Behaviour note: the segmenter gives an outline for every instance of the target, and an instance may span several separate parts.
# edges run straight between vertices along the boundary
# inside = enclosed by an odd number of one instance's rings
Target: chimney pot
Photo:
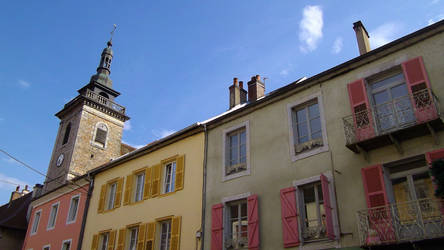
[[[243,88],[243,81],[239,81],[239,86],[242,90]]]
[[[260,81],[260,75],[256,75],[256,80],[259,81]]]
[[[233,85],[236,86],[238,85],[238,78],[233,78]]]
[[[242,81],[238,82],[238,78],[233,78],[233,83],[229,88],[229,110],[237,105],[244,103],[247,101],[247,91],[243,89],[243,83]]]
[[[19,191],[20,189],[20,185],[16,187],[16,191]]]
[[[353,24],[353,28],[355,32],[357,40],[359,52],[360,52],[360,55],[362,55],[370,51],[371,50],[369,42],[369,35],[367,31],[361,21],[358,21]]]
[[[248,101],[251,102],[255,101],[265,95],[265,87],[264,83],[260,81],[260,75],[256,75],[251,78],[251,81],[248,82]]]

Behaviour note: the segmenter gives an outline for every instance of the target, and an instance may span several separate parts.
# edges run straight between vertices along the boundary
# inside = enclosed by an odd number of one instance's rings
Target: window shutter
[[[177,158],[176,162],[175,185],[175,191],[182,190],[184,185],[184,161],[185,163],[184,155],[182,155]]]
[[[151,223],[147,223],[146,230],[146,234],[145,239],[146,241],[145,246],[145,250],[154,250],[155,244],[155,237],[156,223],[154,222],[149,222]]]
[[[372,117],[366,89],[364,79],[360,79],[347,85],[348,89],[349,98],[353,115],[353,118],[355,130],[356,140],[360,141],[371,138],[375,136],[375,130],[374,130]]]
[[[371,208],[385,205],[389,203],[387,197],[383,174],[382,169],[382,165],[375,165],[370,167],[362,168],[361,170],[366,198],[368,208]]]
[[[94,234],[93,237],[92,241],[91,250],[97,250],[98,248],[98,234]]]
[[[105,145],[107,135],[107,131],[103,130],[104,129],[97,128],[95,140],[95,142],[97,142],[101,144]]]
[[[211,235],[211,250],[222,250],[223,242],[223,204],[217,204],[212,206],[212,219],[211,224],[212,222]]]
[[[122,229],[119,229],[118,237],[118,241],[117,248],[116,250],[124,250],[126,234],[126,229],[124,228],[120,228]]]
[[[113,230],[110,232],[110,236],[108,244],[108,250],[114,250],[115,244],[116,234],[116,230]]]
[[[104,211],[105,201],[106,193],[106,189],[107,185],[105,184],[101,186],[101,190],[100,195],[98,209],[98,213],[102,213]]]
[[[332,209],[330,197],[329,184],[328,178],[325,175],[321,174],[320,178],[321,182],[323,198],[324,202],[324,208],[326,215],[326,219],[325,224],[326,222],[326,227],[327,237],[333,240],[335,239],[335,235],[334,230]]]
[[[121,203],[122,196],[122,192],[124,179],[123,176],[121,179],[120,177],[117,183],[117,185],[116,196],[114,202],[114,208],[116,208],[120,207]]]
[[[143,199],[147,199],[150,198],[151,190],[151,184],[152,172],[152,168],[150,168],[148,167],[145,171],[145,177],[144,190]]]
[[[431,167],[432,162],[438,159],[440,159],[444,158],[444,149],[441,149],[437,150],[429,152],[426,153],[426,158],[427,162]]]
[[[258,199],[257,195],[252,195],[247,198],[248,221],[248,248],[254,250],[259,249],[260,240],[259,237],[259,225],[258,204]]]
[[[146,224],[140,224],[139,226],[138,233],[137,246],[137,250],[144,250],[145,234],[145,232]]]
[[[161,165],[159,164],[152,167],[152,178],[151,197],[155,197],[159,195],[160,193],[160,188],[161,170]]]
[[[285,248],[291,247],[298,246],[300,242],[299,238],[298,223],[298,218],[296,199],[296,187],[290,187],[286,188],[280,190],[281,210],[282,223],[283,231],[283,242]]]
[[[171,240],[171,243],[170,250],[179,250],[180,248],[180,242],[181,224],[181,216],[177,216],[172,218]]]
[[[131,199],[133,183],[133,175],[131,174],[126,177],[125,189],[124,196],[124,200],[123,205],[127,205],[131,203]]]
[[[405,79],[408,86],[408,90],[410,95],[412,99],[412,103],[415,109],[415,115],[418,123],[426,122],[427,121],[438,118],[436,108],[434,104],[431,92],[430,85],[424,65],[422,57],[420,56],[407,61],[402,64]]]

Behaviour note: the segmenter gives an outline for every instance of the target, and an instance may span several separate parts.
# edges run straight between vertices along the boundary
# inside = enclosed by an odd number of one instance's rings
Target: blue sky
[[[114,23],[118,25],[113,41],[114,57],[111,76],[115,89],[122,94],[115,101],[125,106],[131,119],[124,132],[123,141],[132,145],[144,145],[167,134],[226,111],[228,107],[228,88],[234,76],[246,82],[256,73],[266,77],[266,92],[271,91],[288,84],[303,76],[311,76],[358,56],[358,51],[352,24],[361,19],[370,34],[371,47],[375,48],[444,18],[444,0],[405,1],[373,1],[364,5],[362,1],[345,1],[243,0],[205,1],[25,1],[4,1],[0,10],[0,104],[0,148],[46,174],[59,123],[55,115],[67,101],[76,96],[77,90],[87,83],[98,65],[101,51],[105,46]],[[7,183],[28,184],[42,183],[44,179],[0,153],[0,204],[7,202],[15,186]]]

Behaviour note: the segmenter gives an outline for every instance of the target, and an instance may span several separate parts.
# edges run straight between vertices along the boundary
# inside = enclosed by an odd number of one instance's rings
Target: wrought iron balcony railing
[[[422,199],[418,200],[400,203],[394,203],[389,205],[362,210],[357,212],[357,216],[360,244],[363,246],[367,246],[408,242],[444,237],[444,200],[436,199]]]
[[[386,134],[432,120],[437,119],[440,113],[438,99],[433,95],[429,89],[423,89],[412,94],[393,99],[391,101],[377,105],[354,114],[343,118],[344,128],[346,140],[346,145],[350,145],[362,141],[378,136]]]
[[[122,106],[112,101],[105,97],[93,92],[89,90],[87,90],[85,96],[90,99],[96,101],[96,102],[112,109],[122,114],[125,114],[125,107]]]

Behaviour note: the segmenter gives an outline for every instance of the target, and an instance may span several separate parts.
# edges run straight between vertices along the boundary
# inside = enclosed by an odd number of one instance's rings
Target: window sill
[[[292,154],[291,158],[293,162],[298,160],[306,158],[320,153],[327,152],[329,149],[328,144],[324,143],[324,145],[320,147],[317,147],[308,151],[303,152],[296,154],[292,153]]]
[[[172,191],[174,192],[163,193],[158,195],[157,197],[160,197],[158,198],[163,197],[169,196],[176,193],[178,191]]]
[[[245,170],[234,174],[228,175],[224,175],[222,179],[222,183],[223,182],[237,178],[245,176],[250,175],[250,169],[248,168]]]
[[[76,219],[69,221],[66,222],[66,225],[73,224],[76,222]]]

